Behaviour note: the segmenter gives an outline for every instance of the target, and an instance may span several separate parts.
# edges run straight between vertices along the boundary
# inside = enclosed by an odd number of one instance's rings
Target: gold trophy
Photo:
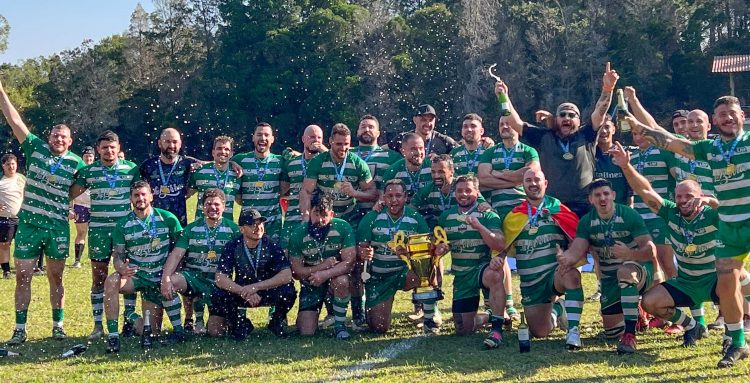
[[[388,243],[389,248],[401,258],[406,263],[408,268],[419,278],[419,284],[415,289],[413,295],[413,301],[417,302],[428,300],[439,300],[443,299],[443,294],[439,287],[432,282],[436,280],[437,267],[440,258],[434,255],[434,246],[443,243],[448,244],[447,236],[443,227],[435,227],[432,237],[429,233],[411,235],[407,237],[403,231],[397,232],[393,240]],[[396,250],[401,247],[402,251]]]

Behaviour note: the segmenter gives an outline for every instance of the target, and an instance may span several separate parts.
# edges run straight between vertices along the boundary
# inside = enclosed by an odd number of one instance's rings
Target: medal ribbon
[[[557,140],[558,143],[561,148],[566,154],[569,153],[570,153],[570,141],[563,143],[562,140]]]
[[[212,172],[215,179],[217,183],[217,187],[221,190],[223,191],[228,181],[229,173],[229,166],[223,173],[223,180],[222,182],[221,177],[222,173],[218,170],[215,163],[214,165],[213,172]]]
[[[439,188],[438,191],[437,189],[440,200],[441,210],[446,211],[449,207],[450,209],[451,201],[451,195],[454,191],[452,186],[447,196],[443,194],[441,190]],[[447,197],[447,205],[445,201]]]
[[[527,203],[527,212],[529,219],[529,223],[530,227],[538,227],[538,220],[540,216],[540,215],[544,208],[544,204],[546,197],[542,200],[542,201],[539,206],[536,210],[532,216],[532,207],[530,203]]]
[[[50,172],[53,176],[55,173],[60,167],[65,157],[64,153],[63,155],[59,156],[57,161],[54,163],[50,165]]]
[[[256,170],[258,174],[258,181],[263,181],[268,170],[270,162],[269,157],[265,157],[265,165],[261,172],[261,170],[258,164],[261,160],[256,157],[254,163]]]
[[[481,155],[483,151],[481,144],[474,152],[473,159],[468,161],[468,157],[469,153],[468,149],[465,149],[466,154],[465,152],[464,158],[466,161],[469,172],[477,173],[476,172],[474,168],[477,166],[477,162],[479,155]]]
[[[376,151],[377,146],[373,147],[371,151],[370,150],[368,154],[366,157],[362,157],[361,152],[362,154],[361,146],[357,148],[357,152],[356,154],[366,162],[367,162]]]
[[[511,164],[512,164],[512,157],[518,146],[518,143],[512,147],[508,150],[506,150],[505,146],[501,144],[501,148],[503,153],[503,158],[505,169],[509,169]]]
[[[220,221],[219,224],[215,229],[211,230],[208,224],[207,220],[205,223],[205,229],[206,243],[209,250],[210,252],[215,247],[217,239],[217,234],[220,230],[222,225]]]
[[[652,148],[650,145],[645,151],[639,150],[637,169],[640,174],[643,170],[647,159],[650,154]]]
[[[346,169],[346,164],[348,157],[348,151],[344,158],[342,164],[340,168],[337,167],[335,162],[332,157],[332,161],[336,174],[335,179],[340,182],[342,181],[345,169]]]
[[[734,139],[728,152],[725,152],[722,144],[719,138],[714,139],[714,144],[719,150],[724,161],[729,165],[731,162],[731,158],[734,154],[736,148],[739,142],[740,136],[739,136]]]
[[[261,253],[262,253],[262,238],[258,245],[255,253],[255,258],[251,257],[250,252],[246,244],[243,243],[243,247],[244,253],[246,257],[250,263],[253,268],[256,278],[258,277],[258,265]]]
[[[404,215],[402,214],[400,218],[394,222],[388,213],[386,211],[386,214],[388,218],[389,232],[389,236],[394,236],[396,232],[397,233],[400,226],[403,220]]]
[[[158,164],[158,168],[161,182],[163,186],[168,186],[170,178],[175,170],[177,165],[180,161],[181,160],[180,156],[177,156],[177,157],[172,165],[171,169],[169,173],[166,178],[165,178],[161,160],[162,159],[158,158],[156,160]]]
[[[695,175],[695,170],[697,165],[697,161],[695,160],[689,160],[690,174]]]
[[[152,240],[156,238],[157,233],[156,226],[156,219],[155,221],[153,209],[149,214],[143,222],[132,212],[131,213],[133,217],[144,230],[145,232],[149,233],[149,235]]]
[[[102,164],[103,168],[102,171],[105,177],[105,179],[108,183],[110,189],[115,189],[118,174],[119,162],[119,158],[115,163],[113,167],[115,172],[111,175],[110,175],[107,167]]]

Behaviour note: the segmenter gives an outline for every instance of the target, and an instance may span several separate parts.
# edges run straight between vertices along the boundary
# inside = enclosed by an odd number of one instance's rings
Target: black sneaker
[[[272,319],[268,324],[268,328],[276,337],[281,338],[287,338],[289,335],[284,326],[284,321],[282,320],[276,320]]]
[[[697,323],[693,328],[684,332],[683,337],[683,347],[694,347],[696,344],[698,339],[700,339],[701,325]]]
[[[735,363],[750,356],[750,349],[746,344],[742,347],[738,347],[731,345],[726,352],[723,357],[718,363],[717,367],[722,368],[733,367]]]
[[[120,336],[127,338],[129,337],[133,337],[136,335],[135,331],[135,327],[133,323],[129,322],[125,321],[127,322],[124,322]]]
[[[698,324],[697,327],[699,327],[698,339],[703,339],[708,337],[709,336],[709,332],[706,326],[701,324]]]
[[[246,339],[249,334],[254,330],[254,326],[250,320],[246,318],[241,318],[238,322],[230,331],[230,337],[235,340],[241,341]]]
[[[167,346],[185,342],[186,338],[185,332],[183,331],[178,331],[170,333],[167,337],[163,337],[160,342],[163,345]]]
[[[194,331],[194,324],[192,320],[186,320],[183,327],[184,327],[185,332],[188,333],[192,334]]]
[[[119,336],[110,336],[111,337],[108,337],[106,353],[118,353],[120,350],[120,340]]]
[[[723,338],[722,344],[721,355],[725,355],[728,351],[731,346],[732,346],[732,342],[731,338]]]

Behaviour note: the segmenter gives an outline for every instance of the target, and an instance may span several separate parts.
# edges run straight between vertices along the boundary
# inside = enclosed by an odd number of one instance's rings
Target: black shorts
[[[90,219],[90,209],[87,207],[79,205],[74,205],[75,223],[79,224],[80,223],[89,223]]]
[[[19,222],[19,218],[5,217],[0,217],[0,243],[9,243],[14,239]]]
[[[211,295],[211,303],[209,307],[209,314],[231,320],[239,316],[239,308],[247,307],[246,303],[239,295],[228,292],[217,287],[213,291]],[[282,314],[287,314],[294,304],[296,299],[296,291],[292,282],[272,289],[257,292],[261,297],[261,302],[257,307],[273,307]]]

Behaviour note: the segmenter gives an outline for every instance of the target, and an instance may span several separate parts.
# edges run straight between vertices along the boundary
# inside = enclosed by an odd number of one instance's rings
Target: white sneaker
[[[577,350],[581,349],[582,345],[581,341],[578,327],[577,326],[568,330],[566,338],[566,345],[568,350]]]
[[[435,311],[433,316],[433,320],[434,322],[437,326],[441,326],[443,323],[443,319],[440,311],[436,304],[435,307]]]
[[[335,317],[332,315],[327,315],[324,319],[318,322],[318,327],[322,329],[326,329],[332,327],[335,322]]]

